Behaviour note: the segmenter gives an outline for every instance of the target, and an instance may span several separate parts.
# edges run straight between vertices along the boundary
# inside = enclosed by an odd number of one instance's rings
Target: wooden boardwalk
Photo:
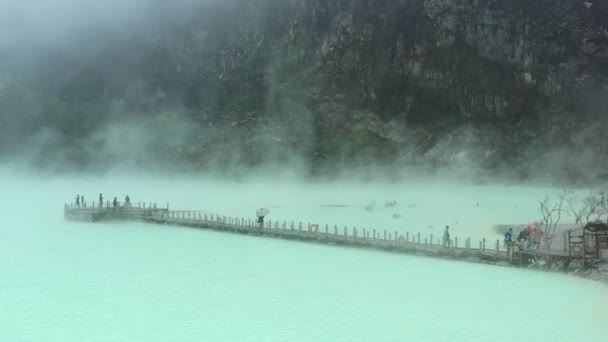
[[[520,250],[516,247],[506,248],[500,240],[491,240],[482,239],[472,246],[470,238],[461,239],[455,237],[445,245],[440,236],[403,233],[396,231],[351,228],[344,226],[333,226],[308,223],[266,220],[262,227],[255,219],[213,215],[200,211],[169,210],[169,205],[160,209],[155,203],[140,203],[112,208],[105,207],[79,208],[73,204],[64,206],[64,213],[66,220],[74,221],[97,222],[116,220],[137,221],[158,224],[208,229],[224,232],[311,242],[323,244],[347,246],[388,251],[496,264],[507,266],[527,267],[532,266],[553,269],[565,268],[573,259],[582,259],[582,255],[573,254],[563,250],[548,250],[542,249]]]

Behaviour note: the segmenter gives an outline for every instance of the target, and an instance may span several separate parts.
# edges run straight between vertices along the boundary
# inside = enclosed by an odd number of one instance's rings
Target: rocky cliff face
[[[123,39],[108,38],[78,66],[57,64],[74,57],[72,52],[61,52],[54,62],[53,85],[37,90],[65,105],[95,103],[98,110],[138,116],[178,108],[195,128],[180,143],[158,146],[159,154],[191,162],[198,168],[248,166],[300,156],[309,162],[311,173],[330,172],[343,165],[364,165],[371,162],[397,168],[404,165],[425,165],[435,167],[478,166],[487,173],[504,172],[523,178],[533,174],[572,179],[607,178],[608,142],[608,3],[599,1],[551,0],[272,0],[244,1],[234,0],[223,4],[192,9],[188,15]],[[71,152],[82,162],[90,162],[96,156],[80,150]],[[96,128],[80,132],[90,140]],[[82,117],[71,121],[79,127]]]

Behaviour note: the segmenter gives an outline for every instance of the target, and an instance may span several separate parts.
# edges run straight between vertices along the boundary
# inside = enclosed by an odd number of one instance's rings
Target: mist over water
[[[107,199],[129,195],[133,201],[170,202],[171,208],[201,210],[228,216],[252,217],[256,207],[270,206],[269,220],[326,222],[330,224],[427,232],[458,218],[460,223],[451,226],[455,235],[494,236],[489,225],[497,221],[522,222],[535,218],[534,210],[526,207],[551,189],[464,185],[430,182],[423,184],[309,184],[292,180],[250,180],[243,184],[201,179],[116,174],[108,177],[37,177],[2,170],[4,219],[0,233],[0,306],[5,315],[0,322],[0,341],[231,341],[254,340],[321,341],[448,341],[498,341],[514,339],[521,341],[547,341],[570,340],[605,341],[608,291],[604,285],[563,275],[412,256],[237,235],[195,229],[136,223],[113,223],[91,224],[66,222],[63,218],[63,203],[71,201],[75,193],[83,194],[89,203],[102,191]],[[397,208],[383,209],[384,200],[398,200]],[[374,199],[379,207],[371,213],[362,208]],[[404,212],[405,220],[392,219],[393,211]],[[416,199],[417,206],[410,208],[405,204]],[[519,212],[509,204],[520,203]]]
[[[608,341],[608,288],[603,284],[560,274],[169,226],[127,222],[87,224],[64,221],[63,206],[80,194],[91,207],[102,192],[105,200],[124,199],[221,216],[254,220],[257,207],[269,208],[267,221],[329,229],[407,235],[439,239],[446,225],[462,246],[468,237],[474,247],[484,238],[490,247],[503,236],[497,226],[540,221],[539,201],[577,185],[570,197],[580,200],[605,189],[607,178],[606,84],[608,7],[601,2],[558,1],[550,8],[545,3],[420,1],[148,0],[0,0],[0,249],[0,342],[126,341]],[[560,223],[574,223],[575,219],[565,208]]]

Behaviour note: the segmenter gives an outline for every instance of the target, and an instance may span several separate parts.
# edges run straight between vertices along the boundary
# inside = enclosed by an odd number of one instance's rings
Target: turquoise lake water
[[[204,209],[221,214],[245,215],[259,206],[269,206],[276,219],[308,220],[394,227],[393,209],[382,208],[369,213],[361,209],[369,201],[418,199],[416,207],[399,209],[406,215],[401,228],[426,231],[449,220],[458,220],[463,234],[483,236],[491,219],[491,207],[501,220],[534,220],[534,209],[522,209],[529,200],[532,204],[545,189],[524,188],[452,187],[434,184],[419,185],[427,190],[416,196],[417,187],[330,185],[323,186],[248,184],[217,184],[155,179],[58,179],[36,180],[4,174],[3,180],[5,191],[2,201],[4,217],[0,234],[0,341],[401,341],[608,341],[608,286],[565,275],[378,252],[235,235],[203,230],[131,223],[89,224],[64,222],[62,206],[80,191],[92,199],[102,187],[107,196],[124,196],[126,188],[134,202],[141,198],[171,201],[171,206]],[[442,208],[443,219],[406,210],[429,207],[430,213]],[[474,216],[477,202],[486,207],[483,215]],[[344,204],[348,207],[325,207],[329,204]]]

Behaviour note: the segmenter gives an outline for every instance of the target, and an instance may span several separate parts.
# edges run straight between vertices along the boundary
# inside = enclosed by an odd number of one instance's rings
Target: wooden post
[[[421,240],[420,239],[420,233],[417,233],[417,242],[419,245]]]
[[[592,236],[593,236],[595,248],[595,256],[596,258],[600,258],[600,245],[598,237],[598,233],[596,232],[594,232]],[[583,235],[585,234],[583,229]]]
[[[433,234],[431,234],[430,237],[430,245],[432,248],[433,244]]]
[[[326,235],[329,234],[328,231],[328,224],[326,224],[325,227],[325,233]]]
[[[338,229],[336,224],[334,227],[334,235],[338,235]]]
[[[482,242],[483,240],[483,246],[482,244],[483,248],[483,252],[485,252],[486,248],[486,239],[484,238],[483,238]]]
[[[496,257],[498,257],[499,253],[499,249],[500,243],[499,239],[497,239],[496,244]]]
[[[409,243],[410,241],[409,236],[409,232],[406,232],[406,243]],[[395,233],[396,235],[396,232]]]
[[[347,227],[345,225],[344,230],[344,236],[347,237],[348,235]]]
[[[384,235],[383,240],[387,240],[387,232],[388,231],[384,230]]]
[[[521,247],[520,245],[519,254],[518,252],[519,258],[519,265],[521,268],[522,264],[522,258]]]
[[[458,249],[458,238],[456,235],[454,238],[454,245],[455,249]]]
[[[582,255],[583,265],[583,269],[586,269],[586,248],[585,233],[583,229],[582,236]]]
[[[376,240],[376,229],[373,229],[373,239]]]
[[[570,249],[570,231],[568,231],[568,238],[567,236],[568,242],[568,258],[572,258],[572,251]]]

